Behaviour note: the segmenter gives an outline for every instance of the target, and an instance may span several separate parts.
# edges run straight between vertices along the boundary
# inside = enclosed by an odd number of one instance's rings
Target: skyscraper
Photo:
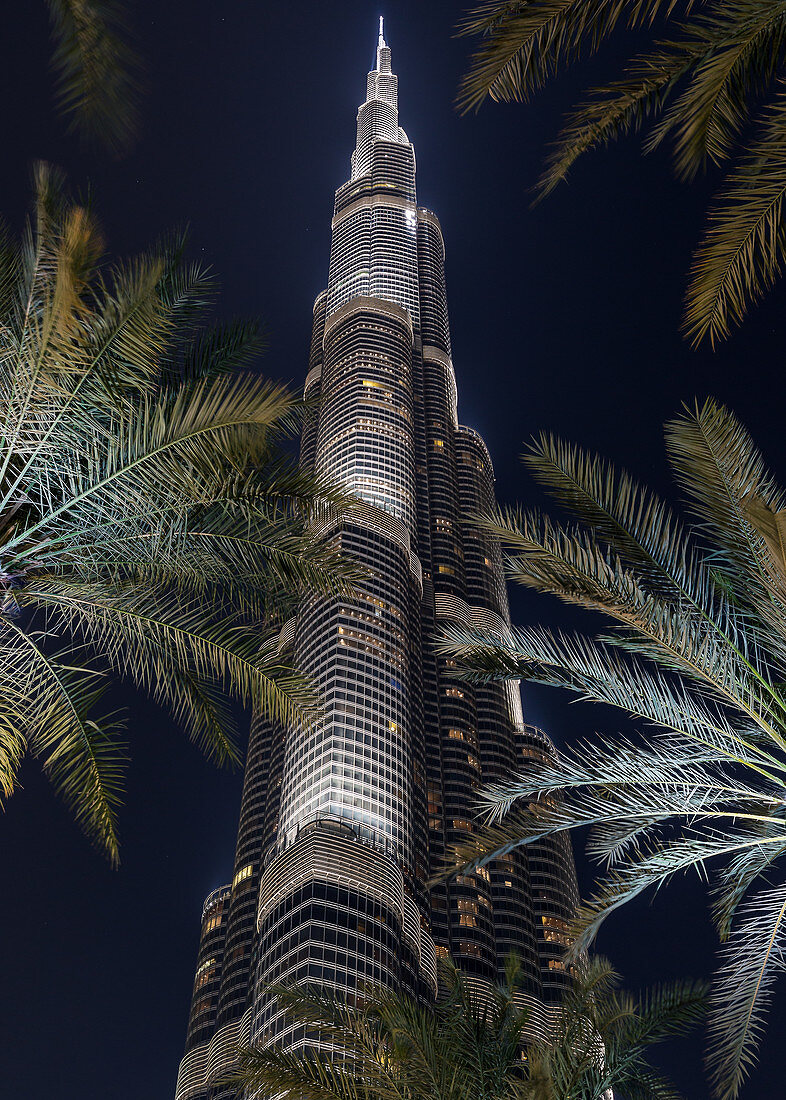
[[[255,722],[249,744],[233,879],[206,900],[185,1054],[178,1077],[176,1100],[214,1100],[231,1094],[216,1086],[239,1041],[305,1043],[304,1029],[283,1014],[266,989],[271,982],[317,981],[348,992],[374,981],[432,999],[437,993],[436,956],[450,954],[481,989],[497,979],[511,950],[521,955],[530,995],[549,1002],[565,981],[561,954],[575,898],[573,862],[567,840],[512,853],[483,871],[429,891],[427,884],[449,846],[473,833],[472,806],[480,784],[509,777],[524,757],[543,757],[553,751],[548,738],[523,722],[519,691],[511,685],[470,686],[451,677],[450,663],[434,653],[441,624],[458,621],[506,635],[510,620],[499,546],[467,520],[494,503],[492,461],[479,434],[459,424],[445,290],[443,235],[436,215],[416,202],[414,150],[398,120],[397,83],[381,24],[375,62],[358,116],[350,179],[336,191],[327,289],[316,298],[306,390],[315,410],[302,436],[301,463],[345,484],[364,504],[323,533],[366,567],[367,582],[352,598],[309,595],[282,634],[297,663],[315,680],[325,704],[326,720],[309,728],[281,729]]]

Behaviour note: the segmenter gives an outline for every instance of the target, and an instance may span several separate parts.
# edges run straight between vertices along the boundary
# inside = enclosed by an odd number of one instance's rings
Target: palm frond
[[[778,561],[769,556],[767,542],[754,525],[750,502],[754,501],[776,513],[786,507],[786,496],[775,481],[746,429],[730,411],[709,398],[704,404],[685,407],[683,413],[666,424],[665,431],[667,453],[677,480],[687,495],[697,520],[713,540],[734,578],[736,600],[744,599],[746,591],[753,593],[752,600],[760,608],[763,596],[769,600],[786,597],[786,574],[781,582],[783,595],[771,585],[777,574]]]
[[[69,119],[72,129],[100,142],[116,155],[126,152],[137,134],[140,85],[140,61],[131,44],[126,12],[119,0],[47,0],[55,44],[54,65],[58,78],[58,100],[60,108]]]
[[[182,384],[199,381],[216,375],[245,369],[251,365],[267,345],[260,324],[255,320],[239,319],[216,326],[200,333],[190,346],[186,348],[182,359],[172,371],[172,380]]]
[[[487,97],[500,101],[525,100],[561,66],[583,56],[592,55],[622,20],[629,27],[651,24],[660,14],[669,16],[677,6],[677,0],[630,0],[626,3],[615,3],[608,0],[491,0],[486,1],[467,12],[460,23],[459,33],[464,36],[481,36],[481,43],[472,57],[469,71],[462,81],[458,99],[458,107],[464,111],[478,108]]]
[[[29,748],[27,736],[30,692],[35,687],[35,677],[33,663],[27,659],[27,654],[20,654],[15,630],[0,619],[0,698],[2,702],[0,709],[0,805],[13,794],[17,786],[17,777],[20,765]]]
[[[715,998],[710,1056],[717,1096],[732,1100],[754,1060],[776,974],[783,970],[786,896],[778,883],[751,896],[755,885],[778,876],[786,845],[786,696],[786,498],[744,427],[723,407],[709,399],[665,426],[669,457],[692,513],[690,527],[679,521],[665,504],[602,461],[546,436],[537,441],[527,459],[539,479],[579,521],[566,527],[535,513],[504,511],[476,520],[506,547],[508,574],[519,582],[605,615],[618,629],[594,638],[535,629],[497,632],[495,636],[451,624],[438,648],[458,660],[457,676],[475,683],[521,678],[565,688],[581,699],[609,704],[655,728],[644,740],[604,737],[534,761],[510,780],[482,792],[477,810],[483,819],[468,843],[452,851],[444,875],[476,869],[517,848],[579,829],[588,831],[587,852],[607,870],[573,924],[571,958],[587,947],[609,915],[646,891],[659,889],[677,875],[693,870],[712,885],[713,915],[726,945]],[[634,1019],[658,1041],[658,1014],[621,997],[610,1001],[603,1031],[608,1066],[613,1063],[613,1036]],[[625,1095],[660,1095],[658,1079],[632,1053],[616,1083]],[[589,1075],[601,1091],[610,1087],[586,1049]],[[557,1055],[539,1065],[575,1072]]]
[[[250,1089],[265,1089],[290,1100],[369,1100],[378,1095],[360,1078],[333,1061],[300,1051],[287,1051],[272,1047],[241,1050],[239,1070],[230,1077],[222,1079],[222,1083]]]
[[[109,523],[130,509],[145,510],[151,483],[163,485],[171,498],[209,504],[224,487],[240,455],[243,468],[252,463],[265,444],[265,430],[290,412],[294,400],[284,388],[252,377],[219,377],[171,397],[140,395],[130,417],[119,411],[110,418],[110,441],[78,463],[66,455],[50,472],[50,481],[40,483],[41,500],[34,521],[20,528],[5,546],[9,561],[14,561],[24,543],[28,555],[35,556],[47,543],[47,529],[66,516],[72,528]]]
[[[258,327],[251,321],[209,328],[206,321],[216,282],[200,265],[186,262],[184,235],[174,235],[146,254],[108,268],[101,264],[102,243],[92,213],[70,202],[62,173],[37,165],[35,214],[19,246],[0,236],[0,649],[0,797],[12,794],[23,754],[36,754],[85,829],[116,860],[116,817],[123,754],[113,716],[95,717],[107,666],[164,704],[202,750],[220,762],[238,759],[228,695],[285,725],[308,724],[321,715],[310,685],[285,660],[281,626],[301,593],[351,593],[362,572],[342,559],[333,531],[339,520],[356,503],[343,488],[296,467],[286,448],[306,415],[305,401],[253,374],[237,372],[259,350]],[[62,7],[89,15],[97,4],[64,2]],[[100,661],[95,670],[83,666],[85,653]]]
[[[117,813],[126,758],[124,745],[118,737],[123,725],[115,713],[95,718],[94,711],[106,688],[106,678],[95,671],[65,662],[76,658],[68,651],[49,654],[31,637],[10,621],[0,621],[6,656],[11,662],[4,667],[3,679],[25,683],[25,692],[28,702],[23,711],[25,724],[22,728],[30,752],[39,759],[46,774],[85,832],[114,863],[118,858]],[[4,740],[4,756],[14,755],[15,742]],[[4,708],[8,696],[3,693]]]
[[[444,640],[438,643],[437,650],[458,660],[460,677],[479,683],[503,679],[524,680],[568,689],[581,700],[604,703],[683,736],[729,759],[743,759],[755,767],[778,767],[772,753],[758,743],[763,738],[780,746],[783,739],[778,727],[770,724],[754,698],[748,708],[741,699],[740,710],[756,724],[746,729],[732,725],[723,710],[708,705],[709,700],[687,691],[685,685],[634,658],[624,658],[606,643],[575,634],[552,633],[542,628],[511,632],[509,641],[502,642],[483,633],[456,626],[444,628]]]
[[[138,513],[117,516],[114,524],[103,523],[76,531],[66,540],[38,552],[38,561],[58,576],[76,574],[85,582],[108,573],[139,584],[170,585],[208,598],[228,600],[239,614],[262,620],[286,610],[306,591],[331,595],[352,593],[365,575],[361,568],[343,555],[335,541],[321,536],[302,514],[282,515],[283,509],[264,508],[239,500],[220,500],[206,509],[173,509],[156,514],[156,527]],[[271,493],[276,479],[271,477]]]
[[[661,841],[637,856],[635,863],[631,861],[611,870],[587,902],[583,903],[571,928],[572,945],[570,951],[576,953],[587,950],[596,938],[601,927],[612,913],[649,890],[657,890],[668,883],[676,876],[692,870],[702,878],[706,877],[706,865],[709,861],[726,859],[737,851],[740,845],[735,837],[722,834],[715,836],[710,832],[666,843]]]
[[[307,1024],[306,1049],[288,1053],[274,1047],[246,1052],[234,1086],[313,1100],[505,1100],[538,1100],[556,1097],[601,1097],[618,1088],[625,1095],[649,1095],[643,1090],[650,1085],[657,1100],[674,1095],[646,1062],[647,1047],[667,1037],[684,1034],[701,1018],[702,989],[690,983],[674,983],[636,998],[618,991],[618,979],[605,960],[593,959],[574,969],[572,986],[547,1018],[531,1013],[521,997],[526,978],[518,958],[508,957],[504,981],[479,998],[476,985],[447,959],[439,963],[440,997],[435,1005],[423,1005],[405,994],[369,985],[359,997],[309,989],[270,988],[292,1019]],[[322,1048],[307,1045],[318,1040]]]
[[[220,607],[206,607],[202,600],[185,598],[172,591],[141,593],[132,586],[123,588],[97,583],[83,584],[53,579],[26,587],[23,597],[52,613],[74,634],[82,636],[100,651],[110,666],[178,710],[184,705],[177,685],[170,680],[170,669],[184,669],[202,681],[216,681],[262,715],[281,724],[312,723],[317,713],[315,697],[304,678],[281,662],[276,649],[277,637],[264,644],[254,625],[245,626],[223,615]],[[225,738],[211,742],[211,754],[220,762],[234,757],[235,751]],[[207,739],[211,728],[205,724],[198,735]]]
[[[713,604],[707,597],[710,584],[700,576],[709,572],[700,561],[686,575],[686,585],[701,593],[694,616],[682,609],[675,613],[673,602],[642,587],[642,569],[631,570],[598,541],[597,535],[578,528],[565,528],[536,513],[516,513],[485,519],[483,526],[520,552],[505,561],[509,578],[541,592],[550,593],[569,603],[607,614],[624,628],[605,636],[602,642],[648,658],[668,670],[677,671],[727,702],[749,711],[750,683],[761,672],[762,656],[748,645],[754,639],[742,629],[735,612],[722,597]],[[767,719],[761,707],[756,707],[755,720]]]
[[[569,171],[580,157],[590,150],[638,132],[647,121],[661,111],[677,85],[696,64],[697,51],[686,50],[681,43],[662,43],[652,50],[633,59],[621,80],[612,82],[589,93],[589,97],[571,112],[547,157],[545,166],[536,188],[538,201],[548,195],[567,178]]]
[[[245,1088],[277,1089],[290,1098],[304,1097],[319,1100],[401,1100],[407,1095],[391,1066],[396,1039],[396,1029],[389,1016],[395,1017],[399,1007],[406,1011],[406,1004],[398,1005],[396,998],[380,988],[371,987],[363,994],[364,1010],[359,1010],[355,1002],[330,989],[306,985],[299,987],[271,986],[268,991],[292,1018],[306,1024],[313,1037],[318,1037],[328,1050],[308,1049],[292,1053],[270,1046],[242,1051],[240,1071],[234,1077],[234,1082]],[[426,1009],[417,1005],[416,1012],[425,1013]]]
[[[729,158],[744,127],[750,120],[757,100],[772,83],[783,61],[786,42],[786,6],[781,3],[761,3],[757,0],[733,0],[704,15],[697,15],[684,29],[684,37],[677,48],[688,60],[691,73],[686,86],[656,127],[647,143],[650,150],[670,135],[674,136],[676,170],[681,179],[692,179],[710,163],[718,165]]]
[[[742,163],[730,173],[724,190],[710,211],[708,228],[694,254],[686,293],[683,331],[694,346],[707,338],[713,347],[728,336],[734,327],[740,324],[752,305],[763,298],[783,271],[785,245],[783,203],[786,186],[786,94],[780,92],[766,108],[759,137],[751,143]]]
[[[764,1028],[765,1015],[772,1000],[772,989],[775,976],[783,971],[786,960],[786,885],[780,884],[759,892],[742,907],[740,922],[732,933],[721,955],[721,966],[717,973],[711,1001],[709,1063],[715,1091],[720,1100],[735,1100],[753,1063]]]
[[[738,908],[754,883],[767,873],[786,852],[786,826],[780,808],[771,806],[768,813],[762,813],[762,819],[757,821],[748,820],[739,829],[740,847],[726,865],[716,871],[716,883],[713,889],[713,915],[722,941],[728,940]]]
[[[628,1016],[621,1029],[625,1044],[619,1044],[619,1036],[612,1034],[612,1041],[619,1045],[648,1047],[694,1030],[703,1020],[706,1014],[708,987],[707,982],[676,980],[650,987],[636,999],[635,1011]]]
[[[702,565],[683,525],[669,506],[649,490],[639,484],[625,471],[616,470],[609,462],[544,432],[534,441],[522,459],[538,482],[561,504],[565,506],[627,562],[644,572],[648,586],[666,594],[682,593],[701,608],[710,609],[715,598],[712,576]]]

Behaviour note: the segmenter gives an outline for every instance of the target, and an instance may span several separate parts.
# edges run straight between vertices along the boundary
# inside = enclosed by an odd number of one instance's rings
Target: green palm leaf
[[[628,0],[620,3],[607,0],[487,0],[467,12],[460,25],[460,35],[481,35],[484,41],[472,58],[471,67],[462,84],[458,102],[462,110],[477,108],[487,96],[500,101],[525,100],[550,77],[558,66],[595,51],[621,21],[629,27],[651,24],[661,12],[669,15],[677,6],[677,0]]]
[[[685,88],[675,99],[653,131],[647,148],[655,147],[668,136],[674,136],[675,167],[680,178],[692,179],[710,163],[718,166],[733,155],[737,140],[751,117],[760,96],[769,89],[783,60],[786,43],[786,11],[781,4],[763,4],[753,0],[736,0],[722,6],[710,18],[698,16],[685,30],[685,41],[680,44],[680,52],[690,60],[691,72]]]
[[[573,927],[574,954],[590,943],[603,921],[633,898],[667,884],[674,875],[695,869],[711,886],[714,919],[727,946],[712,1003],[710,1059],[717,1096],[732,1100],[755,1057],[776,975],[782,968],[782,879],[786,837],[786,530],[784,495],[744,427],[728,411],[711,400],[686,409],[665,427],[669,457],[688,506],[687,520],[603,460],[547,436],[535,441],[526,460],[540,482],[575,518],[567,525],[531,512],[505,511],[475,520],[506,547],[508,576],[530,587],[604,616],[613,626],[595,638],[531,628],[494,636],[453,626],[445,634],[442,651],[459,662],[458,675],[475,682],[522,678],[567,689],[578,698],[616,708],[645,724],[640,740],[604,736],[573,747],[559,757],[529,762],[525,771],[482,793],[477,810],[487,823],[451,855],[445,874],[478,867],[515,848],[580,828],[589,829],[588,852],[606,871]]]
[[[92,715],[106,688],[106,679],[96,671],[63,663],[74,658],[69,651],[49,655],[42,651],[36,639],[30,637],[12,623],[2,623],[4,639],[13,663],[3,674],[3,680],[12,678],[21,665],[27,672],[24,706],[20,709],[27,748],[41,763],[55,789],[67,804],[86,833],[116,863],[118,858],[117,814],[126,756],[119,734],[122,724],[115,714],[96,719]],[[13,753],[15,744],[13,739],[3,747]]]
[[[692,1030],[702,1018],[706,996],[702,985],[674,983],[648,991],[640,999],[618,991],[619,979],[604,960],[585,961],[573,974],[573,982],[560,1004],[545,1015],[524,994],[524,974],[517,959],[509,957],[504,980],[479,996],[477,986],[446,959],[440,965],[441,997],[433,1007],[382,987],[365,987],[361,1004],[324,989],[272,987],[269,991],[291,1018],[306,1025],[308,1038],[322,1042],[322,1050],[310,1044],[295,1052],[269,1045],[244,1051],[240,1071],[231,1082],[236,1087],[309,1100],[411,1100],[415,1097],[440,1100],[551,1100],[555,1097],[600,1100],[612,1089],[624,1096],[646,1096],[658,1100],[677,1096],[671,1086],[656,1075],[646,1059],[649,1047]]]
[[[58,78],[58,100],[60,108],[69,119],[72,129],[100,141],[116,154],[125,152],[135,137],[138,125],[138,104],[140,88],[140,62],[130,43],[126,14],[119,0],[46,0],[55,41],[54,65]]]
[[[783,200],[786,189],[786,96],[779,94],[768,107],[758,139],[751,143],[744,161],[729,175],[726,188],[710,212],[708,226],[694,255],[686,298],[684,330],[694,344],[708,337],[712,346],[727,337],[733,327],[741,322],[752,304],[760,300],[781,274],[784,258]]]
[[[639,131],[649,119],[658,114],[676,86],[694,66],[700,54],[698,50],[688,50],[671,43],[663,43],[647,53],[633,59],[626,71],[623,79],[594,90],[588,100],[576,107],[570,115],[547,157],[545,167],[537,186],[538,199],[547,196],[566,179],[571,168],[584,153]]]
[[[538,188],[541,197],[554,189],[584,152],[650,125],[643,144],[645,152],[671,141],[677,177],[689,181],[708,167],[739,161],[727,177],[719,199],[712,205],[706,230],[693,259],[682,326],[694,345],[708,339],[713,346],[726,337],[779,278],[783,266],[784,96],[776,87],[783,79],[786,62],[786,0],[713,0],[700,4],[636,0],[491,0],[466,14],[459,31],[481,40],[459,91],[458,104],[463,111],[479,107],[485,99],[524,101],[578,57],[594,54],[608,37],[624,28],[645,30],[661,22],[671,32],[629,60],[621,77],[606,79],[570,115],[550,154]]]
[[[5,237],[0,255],[0,503],[0,792],[10,797],[23,755],[35,755],[88,834],[116,861],[118,849],[116,825],[124,757],[115,719],[96,716],[108,669],[163,703],[203,751],[219,762],[234,762],[239,755],[228,699],[233,697],[265,717],[288,723],[311,723],[319,712],[311,688],[279,651],[281,625],[303,592],[350,592],[360,573],[344,561],[329,533],[350,502],[345,491],[297,469],[286,448],[303,421],[305,404],[282,387],[240,370],[259,346],[258,325],[242,322],[211,328],[204,323],[215,291],[213,278],[184,260],[184,239],[176,236],[162,250],[107,268],[101,264],[101,245],[91,215],[69,202],[61,175],[39,165],[36,218],[20,246]]]
[[[755,1054],[765,1029],[764,1014],[771,1001],[775,977],[783,972],[786,955],[786,885],[779,885],[756,893],[743,907],[740,920],[723,951],[713,993],[713,1011],[710,1021],[710,1066],[716,1093],[722,1100],[733,1100],[755,1061]]]

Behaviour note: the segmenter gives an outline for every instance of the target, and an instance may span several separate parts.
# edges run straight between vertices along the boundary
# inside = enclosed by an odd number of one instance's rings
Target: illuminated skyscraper
[[[521,759],[553,752],[546,737],[523,723],[519,691],[511,685],[469,686],[454,679],[433,646],[441,624],[456,620],[506,635],[509,613],[499,546],[465,521],[494,502],[492,462],[479,434],[459,424],[446,301],[442,231],[435,215],[416,202],[414,150],[398,120],[397,84],[381,25],[374,68],[368,75],[366,100],[359,109],[350,180],[336,192],[327,287],[315,302],[310,362],[304,389],[317,409],[304,433],[300,462],[346,484],[365,504],[356,515],[324,531],[369,571],[364,591],[351,599],[310,596],[284,631],[296,661],[318,684],[329,717],[317,728],[281,730],[258,722],[250,739],[233,880],[206,899],[186,1049],[177,1084],[177,1100],[213,1100],[230,1095],[215,1085],[239,1039],[293,1045],[306,1041],[302,1027],[289,1021],[266,991],[268,983],[314,981],[349,991],[373,981],[432,999],[437,989],[436,957],[448,953],[481,987],[496,980],[510,951],[521,955],[531,995],[550,1001],[565,979],[560,956],[575,897],[573,861],[567,841],[511,854],[481,873],[430,891],[426,885],[449,845],[472,833],[471,807],[480,784],[509,777]]]

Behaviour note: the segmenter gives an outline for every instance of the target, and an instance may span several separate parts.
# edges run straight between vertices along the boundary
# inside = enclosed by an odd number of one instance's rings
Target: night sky
[[[674,182],[665,154],[641,160],[635,140],[586,158],[553,197],[531,213],[528,205],[547,142],[582,85],[605,66],[570,74],[527,107],[487,105],[477,116],[460,118],[451,106],[470,45],[452,37],[462,4],[385,0],[386,34],[400,86],[400,117],[417,153],[419,202],[435,210],[443,224],[460,419],[483,434],[495,462],[499,498],[535,503],[540,497],[518,460],[526,439],[545,428],[602,452],[667,494],[673,492],[662,448],[662,423],[686,401],[711,394],[730,405],[748,426],[784,479],[783,288],[774,293],[721,352],[692,352],[676,333],[684,275],[707,197],[718,180],[687,189]],[[0,213],[20,229],[29,201],[29,165],[39,157],[63,166],[78,191],[91,191],[112,254],[133,254],[175,225],[190,224],[192,253],[213,267],[222,281],[221,313],[262,316],[270,339],[264,370],[299,385],[305,376],[312,302],[326,280],[333,191],[348,178],[356,111],[374,55],[378,4],[130,0],[149,74],[142,133],[135,151],[120,163],[82,150],[53,111],[44,0],[5,5],[3,17],[3,144]],[[120,692],[130,711],[131,768],[121,826],[122,866],[112,872],[83,838],[31,763],[0,824],[4,868],[0,958],[0,1093],[29,1100],[171,1100],[185,1034],[202,899],[231,875],[241,776],[216,772],[152,704]],[[666,977],[709,974],[715,945],[701,885],[689,879],[611,919],[600,943],[633,987]],[[525,714],[561,743],[596,729],[617,732],[622,720],[600,708],[572,706],[554,690],[527,689]],[[707,1098],[699,1037],[664,1050],[661,1063],[691,1100]],[[760,1068],[743,1094],[761,1100],[784,1096],[779,1051],[786,1039],[782,999],[780,1023],[773,1017]],[[514,592],[514,621],[572,624],[569,613],[546,598]]]

